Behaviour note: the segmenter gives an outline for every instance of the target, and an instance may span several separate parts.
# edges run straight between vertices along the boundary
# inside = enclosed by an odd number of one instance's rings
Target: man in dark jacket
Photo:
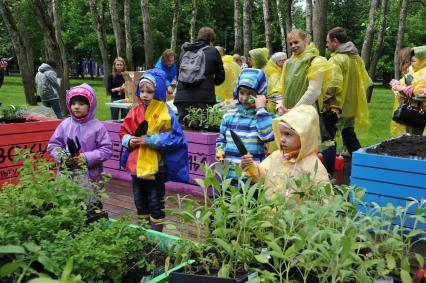
[[[216,103],[216,98],[214,90],[215,86],[223,83],[225,78],[225,73],[222,60],[220,55],[216,48],[213,47],[213,43],[215,39],[215,35],[214,30],[208,27],[203,27],[198,31],[197,41],[194,43],[184,44],[182,52],[177,63],[177,78],[179,78],[179,67],[183,56],[186,51],[191,51],[195,52],[204,47],[205,65],[204,79],[197,83],[183,83],[178,81],[174,103],[178,109],[179,122],[183,124],[183,118],[187,115],[187,110],[190,106],[198,108],[205,108]]]
[[[0,88],[3,83],[4,79],[4,71],[7,67],[8,64],[6,60],[2,59],[0,59]]]

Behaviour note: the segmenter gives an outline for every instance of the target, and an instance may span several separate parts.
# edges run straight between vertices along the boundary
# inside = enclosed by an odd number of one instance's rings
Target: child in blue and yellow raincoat
[[[152,229],[162,232],[162,223],[165,216],[164,209],[165,181],[188,182],[189,178],[188,152],[186,139],[173,111],[166,103],[166,79],[164,71],[157,69],[150,69],[143,75],[137,87],[136,94],[138,98],[138,105],[132,108],[124,120],[119,133],[122,140],[122,144],[129,152],[126,164],[126,171],[130,172],[132,176],[134,199],[139,219],[149,219]]]

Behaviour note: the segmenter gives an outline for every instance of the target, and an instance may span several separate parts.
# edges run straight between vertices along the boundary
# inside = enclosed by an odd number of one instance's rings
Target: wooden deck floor
[[[133,199],[132,185],[131,182],[116,179],[112,179],[106,186],[106,192],[108,197],[102,200],[103,206],[108,212],[110,218],[117,219],[121,218],[124,213],[129,211],[133,214],[132,221],[135,223],[137,220],[137,215],[135,205]],[[178,209],[177,203],[169,199],[167,199],[165,203],[166,209],[171,209],[175,210]],[[179,223],[176,217],[170,215],[166,215],[166,221],[179,227]],[[178,231],[173,229],[173,230],[166,226],[163,232],[181,237],[181,233]],[[189,234],[190,238],[195,238],[195,228],[190,226],[185,232]],[[166,191],[166,197],[176,195],[176,192]],[[201,198],[197,196],[191,195],[191,198],[201,201]]]

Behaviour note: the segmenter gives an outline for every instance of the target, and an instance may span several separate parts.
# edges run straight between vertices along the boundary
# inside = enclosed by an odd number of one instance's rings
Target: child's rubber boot
[[[163,231],[163,228],[164,224],[163,226],[164,219],[155,219],[151,217],[150,218],[150,225],[151,229],[156,231],[161,232]]]

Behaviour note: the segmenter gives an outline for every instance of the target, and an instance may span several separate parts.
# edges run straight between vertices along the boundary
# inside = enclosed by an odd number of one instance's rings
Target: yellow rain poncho
[[[283,150],[276,150],[262,162],[246,173],[250,177],[255,181],[263,177],[265,178],[266,196],[274,200],[277,194],[283,194],[295,200],[299,200],[299,196],[293,193],[296,186],[294,182],[294,178],[306,173],[310,173],[314,182],[322,182],[329,183],[328,173],[316,155],[316,151],[320,141],[319,118],[316,110],[313,106],[307,105],[302,105],[294,108],[282,116],[274,119],[272,123],[276,143],[280,148],[280,133],[278,127],[279,122],[282,121],[290,125],[296,132],[299,136],[301,141],[301,146],[298,154],[289,160],[283,157]],[[317,166],[317,172],[314,171]]]
[[[266,48],[256,48],[258,49],[253,49],[249,51],[249,55],[250,55],[253,61],[253,68],[262,69],[264,68],[268,61],[269,57],[269,50]]]
[[[238,64],[233,61],[233,57],[229,55],[222,56],[222,59],[225,72],[225,81],[220,85],[215,87],[215,93],[218,101],[227,100],[225,101],[230,101],[234,99],[233,95],[234,87],[238,77],[242,70]]]
[[[342,110],[339,122],[339,127],[342,129],[349,127],[355,127],[356,132],[368,129],[369,125],[369,114],[366,96],[368,87],[372,85],[372,81],[368,75],[363,61],[358,54],[358,51],[351,41],[344,44],[342,44],[342,50],[332,54],[331,58],[329,60],[333,65],[333,78],[328,86],[331,88],[336,88],[336,97],[338,105]]]
[[[285,63],[278,86],[272,90],[272,94],[277,92],[284,95],[284,106],[289,109],[293,108],[305,94],[307,91],[310,83],[321,83],[321,90],[318,98],[319,106],[321,109],[323,98],[327,90],[327,86],[326,82],[330,81],[332,74],[332,65],[323,57],[319,56],[319,52],[313,43],[310,43],[301,54],[297,55],[293,54]],[[317,99],[315,97],[314,100],[307,104],[314,104]]]
[[[264,69],[265,74],[267,78],[268,87],[267,90],[267,95],[266,93],[267,98],[271,96],[272,92],[272,90],[276,88],[278,85],[281,76],[282,70],[272,59],[269,59]],[[276,113],[276,107],[275,103],[271,102],[268,102],[267,107],[268,111],[272,113]]]
[[[392,137],[396,137],[401,135],[407,132],[406,125],[391,120],[390,127],[390,132]],[[396,93],[392,114],[404,100],[404,96],[400,95],[396,92]],[[414,70],[410,65],[408,72],[400,79],[400,83],[405,86],[406,86],[406,82],[408,77],[413,76]]]
[[[417,60],[416,62],[416,66],[413,75],[413,79],[412,84],[413,90],[412,92],[414,96],[423,95],[425,95],[426,89],[426,45],[422,46],[413,48],[415,56]]]

